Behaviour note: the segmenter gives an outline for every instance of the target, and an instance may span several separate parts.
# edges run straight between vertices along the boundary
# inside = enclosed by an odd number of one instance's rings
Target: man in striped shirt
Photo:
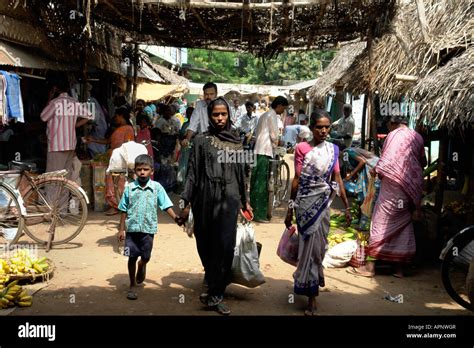
[[[86,103],[80,103],[68,95],[69,84],[66,78],[56,83],[50,92],[49,101],[40,116],[43,121],[47,123],[48,148],[46,170],[47,172],[65,169],[68,171],[68,178],[76,181],[79,178],[77,165],[79,161],[75,155],[75,151],[77,142],[76,135],[76,129],[86,123],[93,118],[93,109],[88,108]],[[55,99],[54,96],[58,93],[60,94]]]

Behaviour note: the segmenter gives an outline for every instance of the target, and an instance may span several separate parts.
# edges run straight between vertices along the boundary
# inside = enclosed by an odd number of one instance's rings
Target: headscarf
[[[210,134],[216,136],[218,139],[236,144],[241,143],[241,139],[236,133],[231,130],[230,109],[228,104],[226,100],[222,97],[218,97],[210,102],[208,106],[208,111],[209,125],[208,130]],[[228,118],[224,129],[217,129],[212,121],[212,112],[215,105],[225,105],[227,109],[228,114]]]

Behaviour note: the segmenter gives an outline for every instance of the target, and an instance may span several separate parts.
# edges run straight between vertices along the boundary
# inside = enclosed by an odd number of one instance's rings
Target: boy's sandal
[[[221,302],[214,307],[217,312],[222,315],[229,315],[231,314],[231,310],[224,304]]]
[[[137,300],[138,297],[136,292],[135,292],[131,290],[129,290],[127,294],[127,299],[132,300]]]

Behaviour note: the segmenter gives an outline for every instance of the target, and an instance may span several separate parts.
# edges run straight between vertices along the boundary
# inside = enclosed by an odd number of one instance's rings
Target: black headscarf
[[[221,97],[218,97],[210,102],[208,106],[208,111],[209,125],[208,130],[210,134],[215,136],[219,139],[223,141],[227,141],[236,144],[241,143],[241,139],[236,133],[231,130],[231,117],[229,105],[225,99]],[[212,117],[211,117],[213,109],[215,105],[225,105],[227,109],[228,114],[228,118],[224,129],[220,129],[216,128],[212,121]]]

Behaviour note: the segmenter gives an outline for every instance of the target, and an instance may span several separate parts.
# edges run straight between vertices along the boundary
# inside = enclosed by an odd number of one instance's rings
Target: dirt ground
[[[42,315],[219,315],[205,310],[199,300],[203,271],[196,249],[195,240],[190,238],[163,213],[159,214],[159,231],[155,238],[152,257],[147,269],[147,278],[143,287],[139,289],[139,300],[133,301],[125,299],[128,287],[127,258],[119,254],[116,234],[119,220],[118,215],[109,218],[102,213],[90,212],[87,224],[79,236],[69,244],[56,247],[49,252],[39,251],[40,256],[45,255],[53,261],[56,267],[54,274],[44,288],[34,294],[33,306],[29,308],[17,308],[11,315],[19,316]],[[412,274],[402,279],[395,278],[388,273],[379,275],[371,279],[351,275],[346,272],[346,268],[325,270],[326,284],[318,299],[318,311],[320,315],[469,315],[470,313],[452,301],[442,286],[438,267],[434,265],[413,270]],[[260,263],[267,282],[259,287],[252,289],[233,284],[228,287],[226,301],[234,315],[274,315],[301,316],[306,303],[306,298],[293,295],[292,274],[295,268],[281,261],[276,254],[277,245],[284,228],[283,221],[284,208],[280,208],[270,224],[254,224],[257,239],[263,246]],[[394,295],[403,294],[404,303],[393,303],[383,298],[386,294]],[[177,203],[178,196],[171,195],[173,202]]]

